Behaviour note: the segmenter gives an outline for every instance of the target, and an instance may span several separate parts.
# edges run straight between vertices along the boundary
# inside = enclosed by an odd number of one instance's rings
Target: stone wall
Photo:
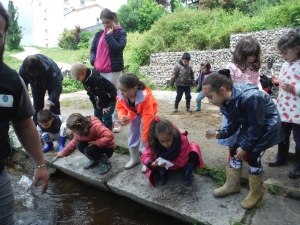
[[[231,35],[230,40],[230,48],[226,49],[211,50],[203,51],[190,51],[191,57],[190,65],[194,68],[195,75],[199,73],[200,63],[207,60],[211,63],[212,67],[217,70],[220,69],[225,68],[227,64],[231,61],[232,55],[236,45],[240,38],[246,35],[252,35],[257,38],[261,45],[262,49],[262,65],[261,72],[270,75],[270,73],[267,67],[267,61],[268,57],[272,56],[275,61],[273,67],[274,74],[278,74],[282,64],[284,62],[278,53],[277,46],[277,42],[282,35],[286,33],[290,29],[286,28],[270,30],[248,33],[244,33]],[[146,66],[140,67],[140,72],[148,77],[150,81],[154,83],[157,88],[161,88],[167,84],[171,77],[173,69],[176,64],[181,57],[184,52],[166,52],[162,53],[155,53],[150,55],[150,65]]]

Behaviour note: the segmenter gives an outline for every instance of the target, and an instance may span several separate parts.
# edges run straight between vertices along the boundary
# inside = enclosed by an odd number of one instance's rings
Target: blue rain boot
[[[191,184],[192,180],[192,172],[195,166],[195,163],[188,162],[188,163],[185,167],[184,174],[182,182],[184,185],[189,186]]]
[[[62,150],[65,146],[65,144],[67,137],[65,136],[66,137],[60,136],[59,147],[59,151],[63,151]]]
[[[43,148],[42,149],[43,152],[45,153],[53,149],[53,142],[45,142],[45,144]]]
[[[48,133],[43,133],[41,137],[41,138],[45,144],[43,148],[42,149],[42,150],[44,153],[49,151],[53,149],[53,143]]]
[[[196,109],[195,107],[194,111],[201,111],[201,103],[196,103]]]
[[[161,185],[159,186],[165,185],[165,184],[167,180],[167,171],[165,167],[158,167],[157,171],[158,171],[157,181],[157,185]]]
[[[104,153],[101,159],[100,158],[100,162],[101,166],[100,164],[99,174],[102,175],[103,175],[109,172],[112,167],[112,165],[106,154]]]

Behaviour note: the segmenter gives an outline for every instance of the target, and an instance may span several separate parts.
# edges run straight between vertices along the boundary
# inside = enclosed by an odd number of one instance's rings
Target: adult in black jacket
[[[57,64],[53,60],[46,56],[41,54],[37,54],[26,57],[25,59],[20,67],[19,72],[20,75],[23,79],[27,88],[29,83],[30,84],[33,100],[33,105],[35,112],[33,119],[37,126],[37,112],[41,109],[47,109],[51,111],[55,114],[60,114],[60,106],[59,99],[62,92],[62,84],[63,76]],[[45,104],[44,102],[45,94],[47,90],[49,96]]]
[[[116,104],[116,96],[117,90],[113,83],[101,76],[97,70],[87,68],[84,64],[78,62],[73,64],[71,68],[71,76],[82,83],[94,107],[94,114],[97,118],[103,122],[106,127],[112,130],[112,115],[114,112]]]
[[[90,52],[90,62],[94,67],[105,78],[112,82],[116,86],[119,78],[122,74],[122,70],[124,69],[123,50],[126,45],[126,32],[118,25],[118,19],[116,13],[112,12],[108,9],[103,9],[100,14],[100,18],[105,28],[97,32],[93,40]],[[121,125],[118,119],[118,115],[116,111],[115,111],[113,116],[114,126],[113,132],[121,132]]]

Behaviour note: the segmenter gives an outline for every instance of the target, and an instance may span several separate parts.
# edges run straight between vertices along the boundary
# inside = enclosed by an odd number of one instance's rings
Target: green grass
[[[8,65],[10,67],[18,72],[21,65],[23,61],[18,59],[14,57],[9,56],[9,55],[18,53],[21,51],[7,51],[7,49],[4,53],[4,63]]]
[[[195,169],[197,174],[209,176],[213,178],[217,181],[220,186],[223,186],[225,184],[226,180],[226,175],[225,171],[217,168],[209,168],[206,164],[204,168]]]
[[[119,146],[115,146],[114,151],[116,153],[124,155],[128,155],[128,150],[125,148]]]

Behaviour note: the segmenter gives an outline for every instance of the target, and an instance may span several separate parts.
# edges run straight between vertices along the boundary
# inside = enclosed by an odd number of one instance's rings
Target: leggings
[[[98,161],[102,158],[104,153],[106,154],[109,159],[112,156],[113,152],[113,148],[100,148],[95,145],[93,145],[89,146],[88,142],[80,141],[78,141],[76,145],[77,149],[86,156],[89,160]]]
[[[265,150],[264,150],[260,152],[258,152],[248,151],[248,161],[249,167],[248,167],[250,176],[251,175],[258,175],[262,173],[263,172],[263,168],[261,162],[261,158],[263,157]],[[242,168],[242,160],[237,160],[234,156],[236,153],[237,148],[241,147],[238,145],[240,144],[234,143],[230,150],[230,167],[238,169],[238,168]]]

